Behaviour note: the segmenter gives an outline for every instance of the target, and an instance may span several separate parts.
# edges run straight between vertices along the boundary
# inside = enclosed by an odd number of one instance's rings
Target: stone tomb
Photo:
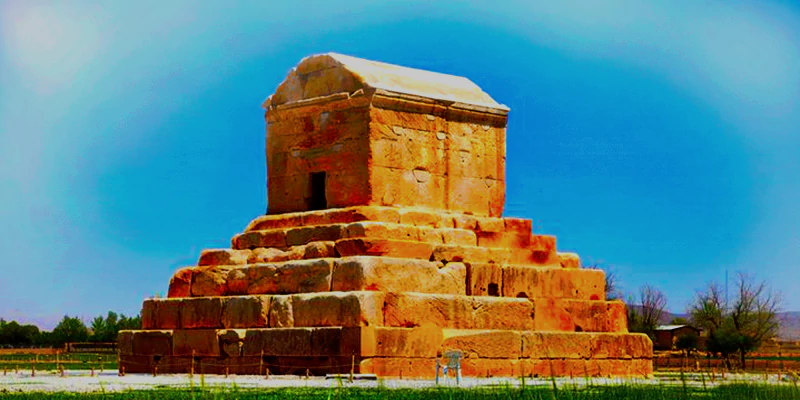
[[[230,249],[203,250],[196,266],[179,269],[172,277],[167,298],[144,300],[141,331],[121,331],[118,341],[122,366],[128,372],[266,374],[374,373],[383,376],[434,377],[436,358],[449,348],[463,351],[462,371],[465,376],[644,376],[652,374],[652,344],[645,335],[627,333],[625,304],[606,300],[603,271],[582,268],[577,254],[557,252],[555,236],[532,234],[531,220],[502,217],[505,194],[505,131],[508,110],[467,79],[333,54],[306,57],[264,103],[267,131],[268,213],[253,220],[233,241]]]

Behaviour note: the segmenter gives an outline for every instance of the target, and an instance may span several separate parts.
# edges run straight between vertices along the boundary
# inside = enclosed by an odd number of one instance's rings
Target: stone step
[[[239,265],[358,255],[382,256],[442,261],[455,261],[468,260],[472,262],[512,263],[517,264],[560,266],[567,268],[579,268],[580,264],[579,258],[572,253],[555,253],[555,242],[549,243],[540,236],[532,236],[534,245],[544,242],[538,249],[532,245],[525,249],[489,248],[475,245],[475,233],[466,230],[448,229],[420,228],[420,240],[390,239],[368,236],[340,239],[333,241],[314,241],[301,245],[286,247],[259,247],[252,249],[208,249],[203,251],[198,262],[198,266]],[[264,231],[258,231],[251,234],[264,234],[270,236]]]
[[[465,358],[461,362],[461,372],[463,377],[482,377],[486,378],[505,377],[521,378],[554,377],[586,378],[613,377],[650,378],[653,374],[653,362],[651,358],[629,359],[502,359]],[[386,377],[403,378],[436,379],[436,358],[378,357],[363,359],[359,364],[359,373],[368,373]],[[446,379],[452,383],[455,379],[454,370]],[[443,382],[446,378],[440,373],[440,378]]]
[[[355,207],[340,208],[259,216],[249,223],[244,232],[320,225],[341,224],[368,221],[410,225],[421,227],[466,229],[478,232],[504,232],[528,234],[532,231],[532,223],[530,219],[478,217],[464,214],[443,212],[416,208],[401,208],[381,206],[353,206]]]
[[[398,292],[412,291],[431,293],[465,294],[466,268],[463,263],[453,262],[447,264],[431,261],[405,258],[354,256],[353,257],[327,258],[258,264],[192,267],[178,270],[170,281],[169,297],[194,297],[257,294],[289,294],[315,292],[372,290]]]
[[[652,342],[644,334],[539,332],[506,330],[456,330],[425,326],[413,328],[365,327],[334,327],[312,328],[163,330],[121,331],[117,340],[122,364],[128,372],[152,372],[152,367],[157,365],[162,373],[187,372],[192,364],[179,361],[188,357],[208,366],[236,366],[238,373],[264,374],[264,363],[272,365],[277,361],[274,357],[285,357],[295,366],[314,367],[318,370],[335,364],[357,367],[359,373],[374,373],[384,376],[429,376],[434,372],[435,360],[448,350],[459,350],[463,353],[462,374],[466,376],[481,376],[485,373],[496,376],[560,375],[589,376],[619,374],[607,367],[588,373],[593,361],[596,367],[603,361],[616,361],[614,369],[635,367],[638,374],[652,359]],[[507,370],[509,366],[520,366],[521,362],[527,372]],[[576,364],[558,365],[568,360]],[[578,364],[588,370],[579,371]],[[549,365],[545,367],[536,367],[540,363]]]
[[[509,265],[481,262],[440,262],[409,258],[361,256],[337,257],[255,264],[188,267],[178,270],[171,279],[168,294],[169,298],[182,297],[224,296],[255,294],[288,294],[314,292],[374,290],[394,292],[413,292],[489,296],[597,300],[605,298],[605,276],[603,270],[565,268],[558,266]],[[409,256],[418,251],[421,258],[427,250],[410,244],[394,248],[395,254]],[[448,249],[453,259],[460,260],[458,249]],[[383,247],[381,251],[388,251],[392,248]]]
[[[477,238],[475,232],[469,230],[457,228],[448,228],[418,227],[413,225],[366,221],[347,224],[318,225],[267,230],[250,231],[235,236],[232,240],[232,249],[242,251],[264,248],[276,248],[284,250],[294,246],[301,246],[312,242],[325,241],[334,241],[350,238],[364,238],[415,241],[434,244],[447,244],[471,246],[477,246]]]
[[[564,268],[560,266],[548,267],[533,267],[529,265],[505,265],[493,263],[465,263],[467,267],[467,294],[480,296],[485,295],[509,297],[549,298],[560,299],[599,300],[605,299],[605,273],[598,269],[584,269]]]
[[[558,300],[414,293],[388,293],[373,291],[332,292],[285,295],[264,295],[162,299],[149,299],[144,302],[142,312],[142,325],[144,329],[228,329],[341,326],[346,327],[372,326],[411,327],[431,325],[442,328],[469,329],[507,329],[552,331],[627,332],[625,305],[619,301]]]

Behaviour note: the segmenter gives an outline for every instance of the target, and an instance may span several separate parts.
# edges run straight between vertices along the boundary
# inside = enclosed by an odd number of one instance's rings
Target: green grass
[[[249,389],[179,389],[82,394],[78,393],[3,393],[0,388],[0,395],[7,399],[23,400],[46,399],[101,399],[108,400],[141,399],[183,400],[220,399],[323,399],[327,400],[343,398],[352,399],[478,399],[574,400],[610,400],[625,399],[638,400],[709,399],[732,400],[742,399],[753,400],[765,399],[776,400],[795,400],[800,398],[800,389],[796,386],[742,385],[742,384],[720,386],[709,390],[662,386],[602,386],[579,389],[526,388],[522,389],[508,387],[463,389],[449,388],[422,389],[348,388],[333,388],[329,389],[313,388]]]
[[[32,364],[36,364],[36,369],[40,371],[48,371],[57,369],[56,360],[61,367],[67,370],[100,369],[101,365],[104,370],[117,369],[116,354],[92,354],[70,353],[72,354],[50,355],[14,354],[0,355],[0,370],[1,372],[4,368],[12,372],[16,367],[22,370],[30,370]]]

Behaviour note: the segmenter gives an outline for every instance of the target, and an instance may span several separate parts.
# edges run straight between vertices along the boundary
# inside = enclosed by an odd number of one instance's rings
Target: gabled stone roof
[[[509,109],[504,105],[498,103],[467,78],[372,61],[334,53],[328,53],[306,57],[292,70],[273,95],[262,104],[266,108],[341,93],[353,94],[359,90],[376,90],[389,95],[407,95],[420,97],[451,104],[460,104],[489,109],[494,112],[506,113]]]

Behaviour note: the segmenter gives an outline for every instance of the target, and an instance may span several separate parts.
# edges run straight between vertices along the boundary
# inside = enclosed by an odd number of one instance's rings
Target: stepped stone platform
[[[141,330],[119,333],[120,366],[128,372],[271,374],[375,373],[382,376],[433,377],[436,359],[449,349],[463,351],[462,373],[467,376],[644,376],[652,374],[652,344],[646,335],[628,333],[624,303],[605,300],[605,279],[603,271],[582,268],[577,254],[557,251],[555,236],[533,234],[531,220],[501,217],[505,194],[505,127],[508,111],[467,79],[373,62],[335,54],[306,57],[266,102],[269,213],[258,217],[231,240],[231,248],[204,250],[195,266],[178,269],[170,280],[168,298],[144,300]]]

